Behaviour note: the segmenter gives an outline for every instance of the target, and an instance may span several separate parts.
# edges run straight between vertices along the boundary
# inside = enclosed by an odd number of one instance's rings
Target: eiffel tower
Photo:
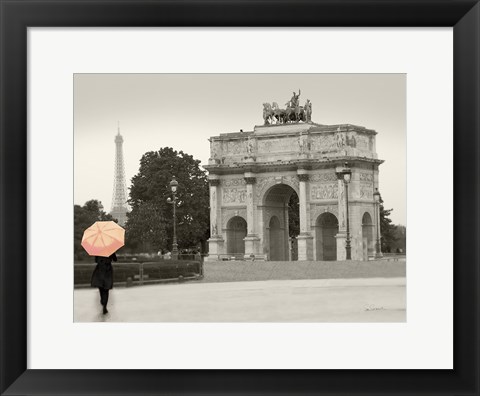
[[[127,214],[127,193],[125,176],[123,152],[123,138],[120,133],[120,129],[118,125],[118,132],[115,137],[116,153],[115,157],[114,180],[113,194],[111,211],[110,213],[114,219],[117,219],[119,225],[123,226],[127,219],[126,212]]]

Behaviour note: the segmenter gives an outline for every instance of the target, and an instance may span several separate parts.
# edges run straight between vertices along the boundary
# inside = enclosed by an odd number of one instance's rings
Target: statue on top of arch
[[[312,104],[308,98],[304,106],[300,106],[300,99],[299,99],[301,92],[299,88],[299,93],[293,92],[293,96],[286,104],[286,108],[284,109],[279,108],[277,102],[269,103],[263,103],[263,111],[264,125],[271,125],[303,122],[311,122]]]

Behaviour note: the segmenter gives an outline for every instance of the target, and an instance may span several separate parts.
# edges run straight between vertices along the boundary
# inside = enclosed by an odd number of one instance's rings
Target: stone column
[[[299,182],[299,208],[300,230],[300,234],[306,234],[309,230],[307,226],[307,186],[306,186],[309,179],[309,174],[298,174]]]
[[[310,234],[310,227],[308,215],[308,206],[309,202],[307,192],[307,185],[309,178],[308,174],[304,169],[300,169],[296,172],[299,179],[299,209],[300,229],[300,233],[297,238],[298,244],[298,261],[302,261],[313,260],[313,238]]]
[[[258,243],[259,239],[256,233],[257,225],[256,227],[255,220],[256,220],[254,202],[254,194],[256,179],[253,173],[247,171],[244,175],[245,180],[247,189],[246,200],[247,224],[247,235],[244,239],[245,243],[245,254],[244,258],[254,260],[256,255],[258,254]]]
[[[219,210],[220,179],[218,179],[216,175],[211,175],[209,180],[210,188],[210,233],[211,235],[208,241],[209,245],[209,255],[205,260],[211,261],[215,261],[219,259],[219,255],[223,253],[223,243],[224,241],[221,234],[221,226],[219,226],[218,214]]]
[[[209,179],[210,189],[210,212],[211,234],[212,237],[218,237],[218,212],[217,214],[218,206],[218,197],[220,181],[219,179]]]
[[[339,229],[339,233],[346,233],[346,209],[345,188],[344,183],[342,179],[338,179],[338,215]]]
[[[342,261],[346,260],[346,209],[345,188],[343,180],[343,176],[339,172],[344,169],[341,167],[337,167],[336,171],[338,180],[338,214],[339,230],[336,236],[337,254],[337,261]]]
[[[247,215],[247,236],[255,234],[254,213],[254,200],[253,196],[254,192],[254,185],[256,181],[256,178],[249,175],[250,176],[245,176],[246,187],[247,191],[246,201],[247,209],[246,207]]]

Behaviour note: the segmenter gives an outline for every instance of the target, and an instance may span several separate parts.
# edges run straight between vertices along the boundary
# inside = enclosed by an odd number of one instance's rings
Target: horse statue
[[[263,107],[263,111],[264,125],[268,125],[272,123],[274,112],[270,103],[263,103],[264,109]]]
[[[275,123],[279,123],[281,124],[285,122],[285,110],[280,108],[279,107],[276,101],[272,103],[272,108],[274,113],[273,115],[275,119]]]
[[[300,106],[296,106],[295,109],[295,118],[296,122],[302,121],[305,122],[305,114],[304,107]]]
[[[294,107],[288,107],[285,111],[285,122],[294,122],[305,121],[305,112],[303,107],[298,105]]]

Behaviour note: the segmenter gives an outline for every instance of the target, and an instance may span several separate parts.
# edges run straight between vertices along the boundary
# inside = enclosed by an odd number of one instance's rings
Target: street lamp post
[[[173,260],[177,260],[178,258],[178,249],[176,233],[176,205],[177,198],[176,194],[178,185],[178,181],[176,179],[174,175],[170,183],[173,199],[168,197],[167,202],[173,205],[173,237],[172,250],[172,254],[171,256]]]
[[[376,226],[377,231],[376,234],[376,252],[375,257],[378,258],[382,258],[383,256],[382,251],[381,253],[380,232],[380,211],[379,209],[381,201],[381,196],[378,190],[378,188],[376,188],[374,194],[373,193],[375,204],[375,210],[377,223]]]
[[[351,241],[350,237],[349,218],[349,203],[348,186],[349,182],[350,184],[352,171],[348,166],[348,163],[345,163],[343,169],[339,172],[337,172],[337,176],[343,180],[345,189],[346,205],[346,246],[345,244],[346,252],[346,260],[351,260]]]

